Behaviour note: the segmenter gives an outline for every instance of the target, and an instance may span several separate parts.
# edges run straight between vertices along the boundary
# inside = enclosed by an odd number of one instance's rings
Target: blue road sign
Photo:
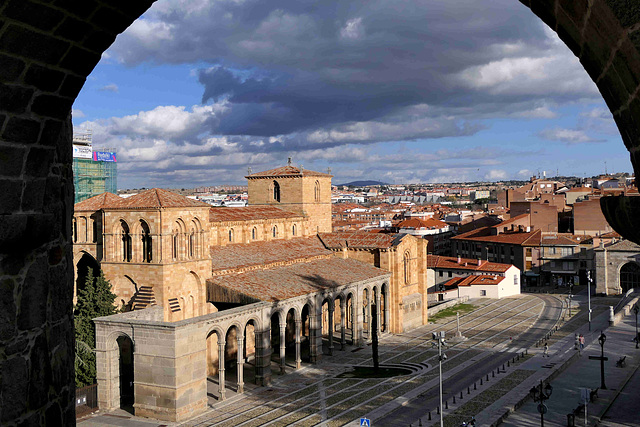
[[[371,424],[370,419],[365,418],[361,418],[360,421],[360,426],[372,427],[371,426]]]

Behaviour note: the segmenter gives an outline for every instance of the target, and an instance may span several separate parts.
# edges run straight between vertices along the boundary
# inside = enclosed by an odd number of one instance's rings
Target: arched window
[[[410,254],[409,252],[405,252],[404,257],[404,280],[405,284],[409,284],[410,282],[410,264],[409,266],[410,260]]]
[[[252,240],[256,240],[257,236],[257,231],[256,227],[253,227],[252,232]]]
[[[278,236],[278,231],[277,226],[273,226],[273,231],[272,229],[273,237],[273,238],[277,238]]]
[[[296,232],[297,232],[296,228],[296,224],[293,224],[292,229],[292,236],[296,236]]]
[[[132,258],[132,241],[128,224],[123,220],[121,220],[121,228],[122,250],[122,260],[125,262],[130,262]]]
[[[174,229],[172,236],[172,257],[174,260],[178,258],[178,230]]]
[[[319,181],[316,180],[315,182],[314,191],[314,200],[317,202],[321,201],[320,200],[320,186]]]
[[[233,229],[229,229],[228,236],[229,242],[233,242],[234,240],[234,231]]]
[[[142,248],[143,262],[148,262],[148,263],[152,261],[152,239],[149,227],[145,221],[141,220],[141,232]]]
[[[189,235],[189,255],[192,259],[194,257],[195,249],[195,232],[192,227],[191,233]]]
[[[273,183],[273,199],[278,202],[280,202],[280,186],[277,181],[274,180]]]

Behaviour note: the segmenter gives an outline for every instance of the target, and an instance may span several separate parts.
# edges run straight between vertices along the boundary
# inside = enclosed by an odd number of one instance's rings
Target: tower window
[[[273,183],[273,199],[278,202],[280,202],[280,187],[278,182],[274,180]]]

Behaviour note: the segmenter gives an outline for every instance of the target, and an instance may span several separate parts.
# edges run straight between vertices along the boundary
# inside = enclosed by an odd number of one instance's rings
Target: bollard
[[[492,377],[495,377],[495,373],[492,369]]]
[[[428,414],[428,420],[431,421],[432,419],[431,415],[431,411],[429,411]]]
[[[474,390],[477,390],[476,383],[475,381],[474,384]]]
[[[460,395],[460,399],[463,399],[463,393],[461,390]]]
[[[440,406],[437,406],[437,414],[440,414]]]
[[[470,393],[470,387],[468,386],[467,394],[469,395]]]
[[[487,373],[486,377],[486,381],[489,381],[489,376]]]
[[[505,366],[503,362],[503,368],[502,366],[503,372],[505,370]]]
[[[456,397],[454,394],[452,402],[454,404],[456,404]]]
[[[422,422],[420,417],[419,422],[418,426],[420,426],[418,427],[422,426]]]
[[[480,381],[480,385],[483,385],[483,380],[481,377]]]
[[[448,401],[445,401],[445,409],[448,409]]]
[[[507,361],[507,367],[511,366],[510,365],[510,361]]]

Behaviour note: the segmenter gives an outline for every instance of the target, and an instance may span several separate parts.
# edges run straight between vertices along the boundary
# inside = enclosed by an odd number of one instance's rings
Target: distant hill
[[[355,181],[337,185],[340,186],[344,186],[361,187],[368,186],[385,185],[389,185],[389,184],[378,181],[368,180],[365,180],[361,181]]]

